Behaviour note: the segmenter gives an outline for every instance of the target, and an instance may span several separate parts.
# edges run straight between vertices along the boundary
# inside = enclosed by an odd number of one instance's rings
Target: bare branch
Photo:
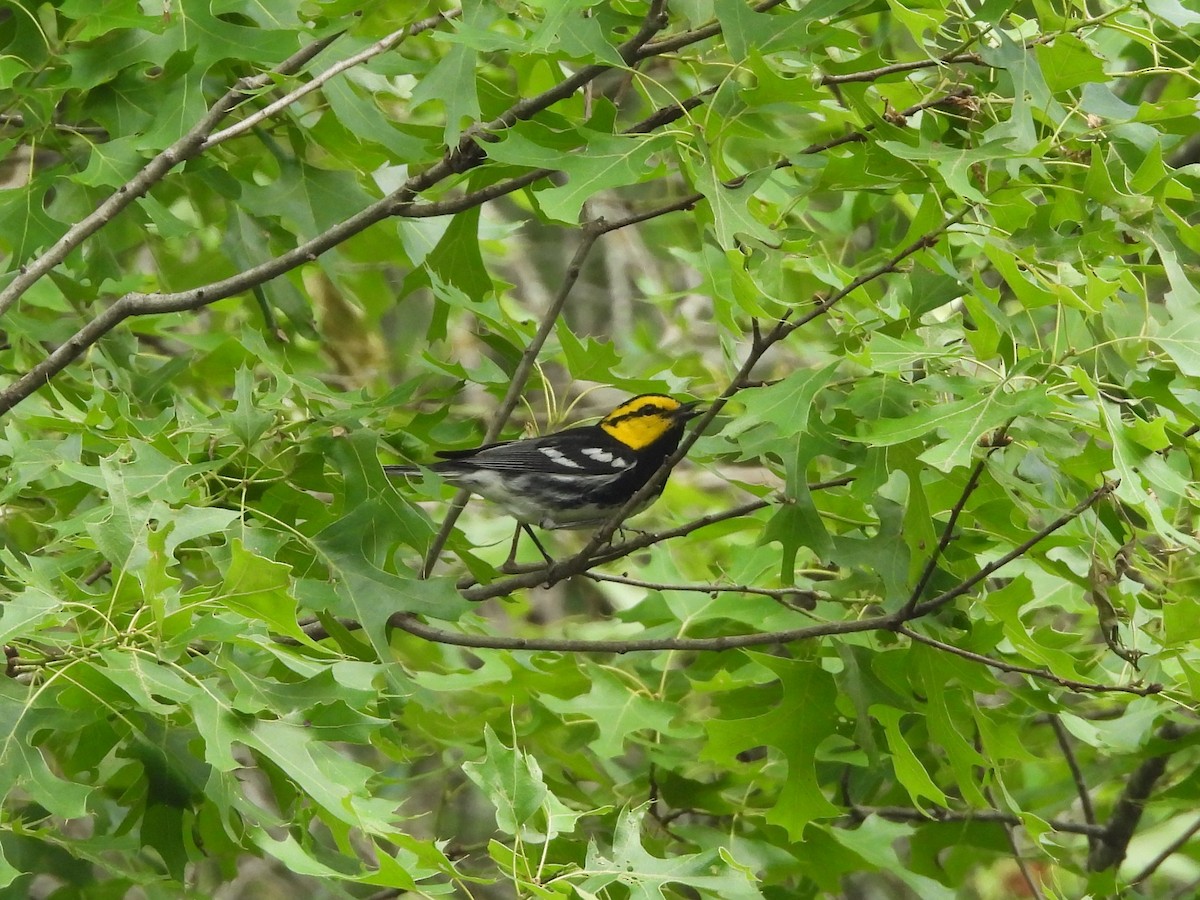
[[[1009,420],[996,433],[996,441],[976,464],[959,498],[952,508],[938,544],[931,554],[903,610],[906,617],[914,609],[937,568],[937,563],[954,537],[954,533],[958,518],[978,485],[985,468],[988,456],[1005,443],[1003,439],[1013,420]]]
[[[635,639],[589,640],[562,638],[530,638],[456,633],[435,628],[419,621],[409,613],[395,613],[388,619],[388,625],[408,632],[423,639],[439,643],[483,649],[530,650],[588,653],[624,653],[663,650],[681,650],[714,651],[785,643],[836,635],[878,630],[890,630],[891,616],[817,624],[784,631],[723,636],[708,638],[662,637]]]
[[[640,54],[640,58],[647,58],[668,53],[699,42],[715,36],[721,32],[721,25],[715,20],[692,30],[668,37],[646,44]],[[760,13],[765,12],[781,4],[785,0],[762,0],[753,7],[754,11]]]
[[[983,59],[976,53],[955,53],[934,59],[896,63],[858,72],[835,75],[824,75],[819,82],[822,86],[831,86],[849,83],[870,82],[896,74],[923,69],[941,67],[953,64],[985,65]]]
[[[938,561],[952,540],[956,523],[969,498],[976,488],[986,465],[986,456],[978,460],[960,496],[952,508],[950,514],[939,541],[929,558],[903,609],[906,616],[913,610],[937,568]]]
[[[110,136],[108,130],[102,126],[84,125],[77,125],[59,121],[53,121],[45,126],[61,133],[81,135],[101,141],[108,141]],[[18,113],[1,113],[0,118],[0,128],[24,129],[27,125],[24,116]]]
[[[688,535],[707,526],[747,515],[769,506],[771,501],[767,499],[757,499],[727,510],[702,516],[675,528],[658,532],[647,532],[620,543],[603,548],[590,560],[593,566],[622,559],[639,550],[667,540]],[[850,475],[818,482],[808,484],[808,491],[817,491],[851,483],[854,479]],[[509,574],[541,573],[544,580],[546,567],[543,563],[537,563]],[[479,582],[468,580],[458,585],[460,589],[470,588]]]
[[[1019,848],[1015,831],[1020,826],[1004,822],[1005,835],[1011,850],[1013,860],[1017,866],[1028,889],[1029,895],[1038,900],[1045,900],[1037,880],[1034,876],[1022,855]],[[988,802],[996,811],[1000,812],[990,785],[985,784],[982,791]],[[980,749],[978,732],[976,738],[976,751]]]

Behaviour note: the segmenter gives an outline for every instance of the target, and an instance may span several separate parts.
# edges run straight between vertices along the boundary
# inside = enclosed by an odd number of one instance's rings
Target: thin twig
[[[835,75],[825,75],[820,78],[819,85],[830,86],[860,82],[869,82],[895,74],[928,68],[940,67],[953,64],[985,65],[983,59],[976,53],[956,53],[934,59],[896,63],[858,72]]]
[[[929,582],[937,568],[938,561],[954,537],[955,528],[958,518],[978,484],[986,465],[987,459],[986,455],[978,460],[959,497],[952,509],[939,541],[927,560],[926,564],[903,609],[906,615],[914,609]]]
[[[891,806],[875,807],[856,805],[851,809],[854,816],[864,818],[871,814],[890,821],[911,822],[994,822],[1014,827],[1022,827],[1024,823],[1019,816],[994,809],[967,810],[959,812],[936,807],[925,809]],[[1102,829],[1096,825],[1053,819],[1044,820],[1054,831],[1084,835],[1098,834]]]
[[[1078,693],[1099,693],[1120,692],[1143,696],[1155,695],[1162,692],[1163,686],[1157,683],[1142,685],[1135,684],[1112,686],[1066,678],[1057,675],[1046,669],[1041,669],[1009,663],[944,642],[917,632],[903,624],[895,630],[915,641],[1001,671],[1017,674],[1022,674],[1053,683]]]
[[[79,135],[89,137],[101,142],[109,140],[110,135],[107,129],[100,126],[78,125],[57,121],[53,121],[42,126],[62,133]],[[24,116],[18,113],[0,113],[0,128],[24,129],[27,125]]]
[[[237,123],[215,133],[202,142],[202,149],[205,150],[251,130],[261,122],[277,115],[291,105],[310,93],[317,91],[333,78],[347,70],[392,49],[407,38],[431,29],[461,15],[461,8],[456,8],[432,16],[399,29],[352,56],[340,61],[293,90],[273,101]]]
[[[1045,900],[1044,894],[1024,858],[1017,842],[1016,830],[1020,825],[1004,822],[1003,825],[1006,838],[1012,853],[1012,857],[1026,884],[1030,896],[1038,900]],[[996,811],[1000,812],[990,785],[983,785],[983,793],[988,802]],[[976,740],[976,751],[980,750],[978,734]]]
[[[668,53],[699,42],[715,36],[721,32],[721,25],[716,19],[695,29],[647,43],[638,56],[643,59]],[[763,13],[781,4],[785,0],[761,0],[752,8],[755,13]]]
[[[600,640],[540,637],[530,638],[482,634],[466,634],[438,629],[421,622],[408,613],[395,613],[388,620],[388,626],[403,630],[423,639],[439,643],[483,649],[498,649],[518,651],[533,650],[584,653],[623,653],[668,650],[715,651],[786,643],[841,634],[848,634],[879,630],[890,630],[891,616],[817,624],[784,631],[721,636],[708,638],[665,637]]]
[[[609,545],[593,556],[591,562],[593,566],[622,559],[637,551],[667,540],[686,536],[711,525],[748,515],[771,505],[770,499],[760,498],[720,512],[705,515],[675,528],[657,532],[645,532],[618,544]],[[818,491],[848,484],[854,481],[854,476],[843,476],[811,483],[807,486],[809,491]],[[539,563],[520,568],[509,574],[521,574],[545,571],[545,564]],[[479,583],[469,579],[457,585],[464,590]]]
[[[1130,879],[1129,886],[1135,886],[1145,881],[1171,856],[1189,843],[1194,836],[1200,832],[1200,819],[1197,819],[1194,823],[1174,840],[1169,843],[1164,849],[1139,872]]]
[[[1049,720],[1061,750],[1071,772],[1079,800],[1082,813],[1086,822],[1095,826],[1096,819],[1088,786],[1071,743],[1071,738],[1060,718],[1057,714],[1050,714]],[[1089,836],[1089,853],[1093,844],[1093,838]]]
[[[1043,539],[1071,522],[1101,499],[1107,496],[1119,486],[1120,480],[1107,482],[1078,504],[1071,510],[1040,530],[1036,534],[1008,553],[982,568],[974,575],[936,597],[917,605],[909,618],[919,618],[943,606],[964,593],[1005,565],[1022,556]]]
[[[728,593],[738,593],[762,596],[790,604],[797,600],[805,601],[810,604],[816,599],[816,593],[808,589],[793,587],[767,588],[747,585],[714,583],[702,584],[663,583],[592,571],[583,573],[583,577],[599,582],[606,582],[661,591],[677,591],[709,594]]]

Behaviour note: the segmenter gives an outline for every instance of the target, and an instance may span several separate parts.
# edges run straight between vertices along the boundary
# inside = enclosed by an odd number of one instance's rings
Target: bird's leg
[[[500,572],[511,573],[517,569],[516,556],[522,531],[525,526],[518,523],[515,528],[513,538],[510,546],[510,550],[507,558],[500,568]]]
[[[516,556],[522,531],[527,534],[543,557],[548,565],[553,565],[554,561],[530,527],[523,523],[518,523],[515,529],[508,557],[500,568],[501,573],[512,574],[528,571],[531,567],[522,565],[516,562]]]
[[[528,525],[521,526],[528,535],[544,558],[548,565],[554,565],[554,560],[549,554]]]
[[[544,558],[547,566],[547,574],[554,563],[554,561],[532,530],[527,524],[522,526]],[[548,579],[545,584],[546,589],[553,587],[553,582]]]

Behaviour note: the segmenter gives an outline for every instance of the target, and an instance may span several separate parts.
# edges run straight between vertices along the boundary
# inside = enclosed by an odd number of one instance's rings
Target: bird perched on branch
[[[495,443],[472,449],[439,452],[442,461],[425,466],[451,483],[492,501],[517,520],[518,526],[505,568],[513,562],[521,530],[529,535],[548,562],[552,560],[529,526],[536,525],[544,529],[577,529],[601,526],[646,484],[680,442],[687,421],[702,412],[696,400],[682,403],[664,394],[643,394],[624,401],[594,425],[577,427],[537,437]],[[422,466],[388,465],[383,468],[388,475],[409,475],[420,471]],[[639,512],[660,496],[665,481],[633,512]]]

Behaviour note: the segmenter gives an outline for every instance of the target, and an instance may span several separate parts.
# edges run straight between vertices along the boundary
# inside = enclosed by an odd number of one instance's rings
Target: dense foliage
[[[472,0],[461,9],[393,2],[242,0],[20,0],[0,6],[0,305],[4,481],[0,525],[0,630],[10,663],[0,691],[0,897],[416,896],[633,898],[1190,896],[1200,879],[1196,707],[1200,686],[1197,447],[1200,424],[1200,17],[1193,0],[958,2],[884,0]],[[585,420],[644,390],[710,401],[661,500],[624,530],[545,535],[558,561],[548,569],[526,541],[517,574],[500,572],[513,522],[431,477],[390,483],[378,465]]]

